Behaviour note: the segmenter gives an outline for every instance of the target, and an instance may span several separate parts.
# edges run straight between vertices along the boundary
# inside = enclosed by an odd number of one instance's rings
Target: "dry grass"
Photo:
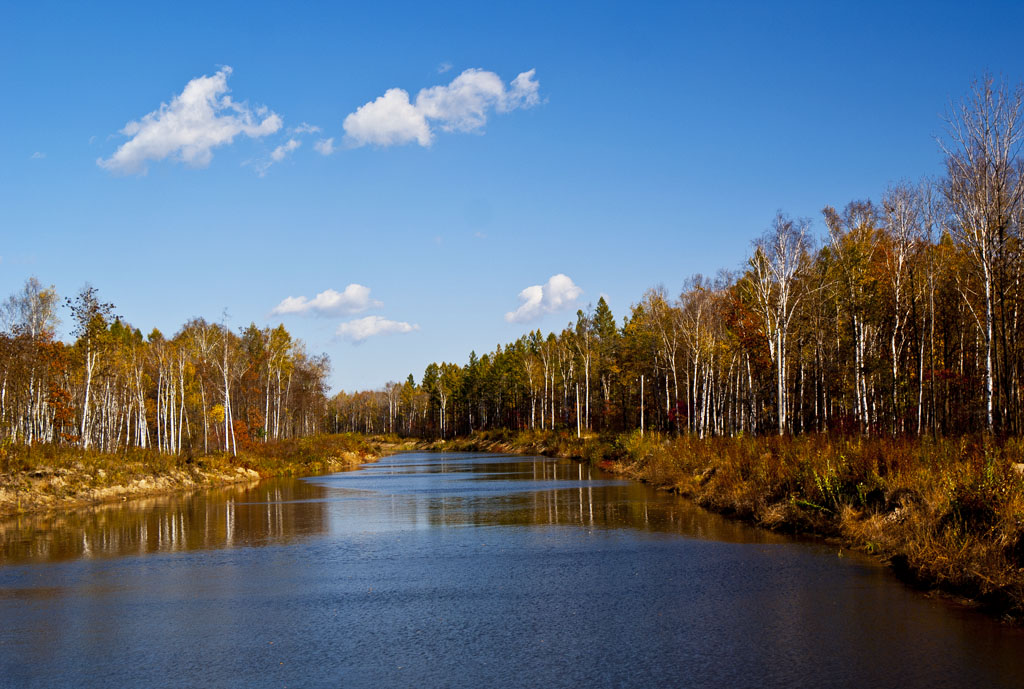
[[[381,454],[381,446],[359,436],[348,434],[321,436],[253,445],[235,457],[225,453],[197,456],[164,454],[153,450],[133,450],[115,454],[54,445],[0,445],[0,515],[46,509],[70,507],[80,504],[162,493],[274,476],[309,475],[350,468]]]

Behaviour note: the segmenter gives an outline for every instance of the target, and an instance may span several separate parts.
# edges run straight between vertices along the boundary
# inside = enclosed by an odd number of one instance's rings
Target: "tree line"
[[[697,436],[821,432],[935,436],[967,433],[1020,434],[1024,425],[1021,391],[1024,368],[1024,251],[1024,157],[1020,156],[1023,91],[987,76],[973,84],[968,95],[950,106],[939,143],[945,161],[942,177],[891,184],[878,202],[863,199],[821,209],[824,232],[815,237],[811,220],[777,213],[739,271],[691,277],[677,296],[660,287],[650,289],[618,324],[603,298],[557,333],[532,332],[481,356],[471,353],[466,364],[431,363],[418,385],[412,376],[378,390],[338,394],[329,401],[329,412],[334,429],[447,437],[483,429],[565,429],[575,433],[654,429]]]
[[[4,328],[0,335],[0,440],[21,444],[48,443],[114,452],[130,448],[150,448],[173,454],[207,453],[216,450],[234,453],[252,443],[322,433],[327,417],[327,378],[331,365],[326,355],[313,356],[281,326],[261,329],[253,323],[236,334],[224,325],[198,318],[189,321],[170,339],[155,328],[147,337],[114,314],[114,305],[100,301],[96,289],[86,286],[76,297],[62,302],[70,313],[74,342],[69,345],[55,338],[61,302],[53,286],[45,287],[34,276],[1,306]]]

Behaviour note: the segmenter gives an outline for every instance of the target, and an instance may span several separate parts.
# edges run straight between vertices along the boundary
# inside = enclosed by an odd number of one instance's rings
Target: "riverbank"
[[[817,436],[700,439],[637,433],[579,439],[567,433],[497,431],[458,439],[421,444],[425,450],[486,451],[574,458],[688,497],[702,506],[776,531],[815,534],[872,554],[889,563],[900,577],[922,588],[935,589],[969,599],[988,612],[1019,623],[1024,621],[1024,472],[1024,442],[1018,439],[999,442],[978,438],[932,440]]]
[[[256,444],[234,456],[224,453],[195,456],[166,454],[151,450],[136,450],[113,454],[60,446],[38,445],[32,447],[8,445],[0,448],[0,516],[71,508],[97,503],[185,491],[280,476],[314,475],[350,469],[400,449],[401,445],[371,440],[351,433]]]

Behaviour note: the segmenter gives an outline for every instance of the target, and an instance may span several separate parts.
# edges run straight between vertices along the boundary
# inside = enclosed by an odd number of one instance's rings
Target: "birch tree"
[[[751,273],[747,284],[750,294],[762,320],[772,361],[776,370],[777,424],[779,436],[785,434],[787,427],[786,347],[790,326],[803,295],[799,290],[798,277],[808,258],[810,220],[791,219],[780,211],[776,216],[769,230],[755,242],[755,251],[749,262]]]
[[[74,322],[73,334],[78,338],[78,344],[81,348],[84,360],[84,389],[81,416],[80,436],[83,448],[88,448],[90,443],[88,429],[93,377],[102,344],[102,337],[106,329],[107,321],[114,309],[113,304],[100,302],[97,297],[97,290],[87,283],[74,300],[68,299],[67,304],[71,311]]]
[[[897,432],[902,417],[898,391],[900,386],[900,360],[906,341],[905,328],[911,312],[907,301],[912,288],[910,270],[914,252],[919,248],[921,235],[920,200],[916,189],[905,182],[889,187],[882,200],[889,240],[885,257],[892,298],[892,323],[890,331],[891,385],[891,396],[893,433]]]
[[[980,284],[984,313],[979,320],[984,350],[984,401],[985,427],[990,434],[995,430],[994,407],[994,359],[993,345],[996,315],[995,290],[998,274],[1006,260],[1006,252],[1024,196],[1024,178],[1021,168],[1023,87],[1012,88],[987,76],[974,82],[967,97],[950,106],[946,119],[946,136],[938,141],[945,156],[946,177],[943,190],[953,218],[952,229],[955,240],[967,249]]]
[[[870,320],[871,302],[878,297],[873,269],[879,239],[877,210],[870,200],[848,202],[841,215],[828,205],[822,211],[828,230],[832,264],[839,293],[837,320],[842,319],[849,323],[853,346],[853,414],[863,433],[870,432],[872,421],[870,410],[867,371],[868,350],[873,333],[873,326]]]

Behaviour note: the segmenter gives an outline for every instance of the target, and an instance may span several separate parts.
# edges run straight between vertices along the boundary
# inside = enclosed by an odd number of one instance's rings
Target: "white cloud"
[[[289,130],[291,134],[296,134],[317,133],[321,132],[321,127],[302,122],[298,127],[294,127]]]
[[[269,169],[276,163],[283,161],[286,157],[301,146],[302,142],[291,137],[287,142],[276,147],[270,154],[269,159],[257,160],[249,160],[242,163],[243,166],[252,165],[260,178],[264,177]]]
[[[32,159],[43,159],[46,157],[46,153],[37,151],[33,153],[30,157]]]
[[[310,313],[320,316],[328,316],[349,315],[361,312],[373,307],[381,307],[382,303],[370,297],[370,288],[352,282],[342,293],[330,288],[318,294],[311,300],[304,296],[286,298],[271,311],[271,315],[300,314]]]
[[[556,274],[549,279],[546,284],[530,286],[521,291],[518,297],[521,302],[520,306],[514,311],[505,314],[505,320],[511,323],[521,323],[534,320],[546,314],[565,310],[571,307],[583,292],[568,276],[561,274]]]
[[[493,107],[500,107],[503,102],[505,94],[505,85],[497,74],[492,72],[470,69],[457,76],[448,86],[436,86],[421,90],[416,98],[416,108],[430,119],[437,120],[442,129],[449,131],[471,131],[485,125],[487,111]]]
[[[227,78],[233,71],[226,65],[212,76],[203,76],[190,80],[181,93],[138,121],[129,122],[119,133],[131,137],[108,159],[98,159],[97,164],[110,171],[122,173],[145,173],[148,161],[158,161],[169,157],[195,167],[206,167],[211,161],[213,148],[231,143],[240,133],[255,139],[277,132],[282,126],[281,117],[265,108],[252,109],[245,103],[235,103],[228,94]]]
[[[375,100],[362,106],[345,118],[343,125],[347,140],[354,146],[373,144],[384,146],[407,143],[416,139],[421,146],[429,146],[431,142],[431,132],[425,118],[409,101],[408,92],[395,88],[389,90]]]
[[[438,74],[442,74],[447,72],[451,70],[454,66],[449,62],[443,62],[438,66],[437,71]]]
[[[275,148],[271,155],[271,159],[275,162],[280,162],[289,154],[301,146],[301,142],[295,139],[289,139],[286,143]]]
[[[489,111],[508,112],[515,109],[533,107],[540,102],[538,82],[534,79],[535,69],[521,73],[506,87],[499,76],[493,72],[468,68],[448,84],[423,89],[417,94],[414,105],[410,100],[408,92],[398,88],[389,89],[384,95],[362,106],[346,117],[343,124],[347,143],[354,147],[370,144],[385,146],[406,144],[414,141],[425,147],[431,145],[433,138],[431,123],[445,131],[469,132],[481,129],[485,125]]]
[[[322,155],[327,156],[332,155],[336,150],[333,137],[325,139],[321,139],[314,144],[314,149]]]
[[[419,325],[395,321],[373,315],[339,324],[336,334],[355,343],[360,343],[373,336],[389,334],[401,334],[419,330]]]
[[[540,104],[539,83],[535,79],[535,68],[518,75],[511,83],[512,87],[506,97],[504,104],[505,111],[521,108],[529,108]]]

